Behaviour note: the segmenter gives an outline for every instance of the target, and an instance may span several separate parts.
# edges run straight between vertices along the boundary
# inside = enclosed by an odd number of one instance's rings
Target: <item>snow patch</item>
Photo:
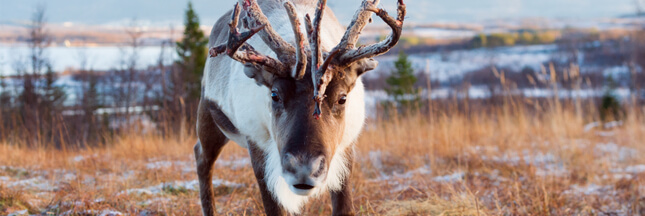
[[[563,176],[567,175],[569,171],[565,167],[560,158],[550,153],[535,152],[528,150],[523,150],[521,154],[517,152],[508,152],[502,156],[495,156],[491,157],[485,156],[481,156],[482,160],[486,160],[495,162],[500,163],[505,163],[514,165],[518,165],[523,164],[529,166],[535,166],[536,168],[535,175],[544,177],[549,176]]]
[[[20,180],[8,183],[6,187],[15,188],[20,188],[32,190],[51,191],[55,191],[56,187],[52,185],[49,181],[39,176],[40,177],[36,177],[23,180]]]
[[[13,212],[7,215],[9,216],[13,216],[28,215],[28,210],[24,209],[26,210],[21,210]]]
[[[616,173],[614,174],[606,174],[602,176],[602,179],[607,180],[607,179],[616,180],[627,179],[631,179],[634,177],[630,174]]]
[[[566,176],[569,172],[565,167],[560,165],[554,164],[548,164],[542,167],[538,167],[534,173],[538,176],[544,177],[551,176],[557,176],[559,177]]]
[[[251,159],[249,157],[245,157],[243,158],[231,160],[217,160],[215,163],[217,166],[229,168],[235,170],[240,169],[246,167],[250,167],[251,163]]]
[[[150,205],[154,203],[161,203],[163,204],[168,203],[172,201],[173,200],[167,197],[154,197],[154,198],[146,200],[146,201],[140,203],[140,205],[146,206]]]
[[[397,179],[406,179],[414,177],[416,175],[427,175],[432,173],[431,168],[430,170],[429,166],[423,166],[425,167],[420,167],[413,170],[408,171],[404,173],[401,173],[393,172],[392,175],[386,175],[382,173],[380,174],[382,175],[375,180],[379,181]]]
[[[196,168],[195,167],[195,163],[192,161],[155,161],[144,164],[146,168],[152,170],[165,169],[175,167],[179,168],[183,172],[194,172]],[[228,160],[218,159],[215,163],[216,166],[230,169],[235,170],[240,169],[246,167],[250,167],[251,163],[250,158],[246,157],[244,158]]]
[[[645,173],[645,164],[638,164],[640,165],[635,165],[626,167],[621,169],[621,168],[612,169],[612,172],[617,173],[629,173],[634,174]]]
[[[611,131],[598,131],[597,130],[596,135],[603,137],[611,137],[615,135],[615,132]]]
[[[77,211],[69,210],[65,212],[61,215],[88,215],[107,216],[118,216],[125,215],[122,213],[117,211],[111,210],[91,210]]]
[[[90,155],[79,155],[69,158],[72,162],[77,162],[75,163],[81,162],[88,159],[93,158],[97,158],[98,156],[97,154],[94,154]]]
[[[154,162],[146,163],[146,168],[149,169],[158,169],[167,168],[171,167],[174,163],[170,161],[156,161],[158,162]]]
[[[638,151],[635,149],[628,147],[620,146],[614,143],[607,143],[603,144],[599,144],[595,146],[594,151],[597,156],[605,156],[615,160],[621,161],[625,161],[634,158],[638,157]]]
[[[465,173],[460,171],[449,175],[439,176],[434,177],[433,180],[437,182],[446,183],[451,183],[461,181],[464,177]]]
[[[558,157],[550,153],[544,153],[540,152],[534,153],[528,150],[523,150],[521,155],[516,152],[509,152],[501,157],[499,156],[488,157],[484,155],[482,158],[484,160],[488,160],[496,162],[503,163],[518,164],[523,163],[526,165],[544,165],[558,162]]]
[[[576,184],[573,184],[570,189],[564,192],[566,194],[574,194],[595,195],[608,195],[612,193],[612,190],[615,194],[615,192],[611,186],[605,186],[593,184],[589,184],[585,186],[580,186]]]
[[[180,170],[185,173],[192,172],[196,171],[194,162],[180,161],[157,161],[153,162],[150,162],[145,164],[146,168],[150,170],[168,169],[169,168],[176,167],[180,169]]]
[[[623,121],[614,121],[606,123],[604,125],[605,130],[606,129],[610,129],[622,126],[623,125]]]
[[[590,131],[595,128],[600,126],[602,124],[599,122],[591,122],[593,123],[589,123],[585,125],[583,130],[585,133]]]
[[[199,180],[193,180],[191,181],[179,181],[163,183],[153,186],[145,188],[140,188],[128,189],[120,192],[116,195],[129,194],[144,194],[153,195],[163,193],[165,189],[183,189],[195,191],[199,190]],[[222,180],[216,179],[211,182],[215,187],[224,186],[228,187],[237,188],[244,186],[245,185]]]
[[[383,166],[382,162],[383,158],[383,153],[380,151],[371,151],[368,153],[368,157],[370,161],[374,167],[375,168],[379,170],[383,170]]]

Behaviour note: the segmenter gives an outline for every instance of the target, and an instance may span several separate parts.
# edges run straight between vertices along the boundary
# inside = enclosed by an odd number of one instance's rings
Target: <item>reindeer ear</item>
[[[366,72],[373,70],[378,66],[378,61],[372,58],[368,58],[370,59],[364,59],[357,62],[357,76],[360,76]]]
[[[272,86],[273,80],[275,79],[275,75],[266,71],[257,68],[251,65],[245,65],[244,70],[245,75],[250,78],[255,80],[257,85],[260,86],[265,86],[269,88],[273,87]]]

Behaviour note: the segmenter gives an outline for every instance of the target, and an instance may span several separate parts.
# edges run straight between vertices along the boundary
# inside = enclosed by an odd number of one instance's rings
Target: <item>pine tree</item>
[[[50,65],[48,63],[46,66],[45,79],[45,84],[43,88],[43,93],[42,97],[45,108],[51,113],[56,113],[63,108],[66,97],[66,93],[63,88],[63,86],[59,86],[55,85],[56,79],[57,81],[57,76]]]
[[[623,109],[618,98],[615,94],[615,91],[618,85],[610,74],[606,79],[606,87],[605,92],[602,97],[601,100],[599,111],[601,121],[605,122],[618,120],[622,120],[625,114]]]
[[[9,90],[9,85],[6,81],[4,75],[2,75],[2,71],[0,71],[0,129],[4,129],[4,124],[9,121],[4,120],[9,118],[7,117],[13,109],[12,93]],[[6,138],[2,135],[6,135],[2,132],[0,132],[0,140],[4,138]]]
[[[2,71],[0,71],[0,112],[7,111],[11,108],[12,101],[11,100],[11,93],[9,90],[9,86],[5,80],[5,78],[2,74]]]
[[[396,69],[390,77],[386,81],[389,86],[386,90],[388,95],[392,96],[397,104],[403,111],[407,111],[414,108],[414,105],[416,105],[420,99],[419,93],[419,89],[414,87],[414,85],[417,81],[412,64],[408,59],[408,57],[402,50],[398,56],[398,60],[394,63]]]
[[[95,117],[95,112],[101,107],[101,103],[99,98],[101,97],[99,90],[98,81],[98,76],[91,70],[82,72],[84,85],[83,86],[83,92],[81,100],[82,108],[84,112],[83,120],[84,126],[83,141],[86,143],[90,143],[98,141],[99,136],[98,131],[101,126],[97,120],[97,117]]]
[[[199,99],[201,92],[201,80],[207,55],[207,41],[202,30],[200,28],[199,19],[193,8],[192,3],[188,1],[188,7],[185,14],[185,19],[184,21],[185,27],[182,40],[176,44],[176,50],[179,57],[179,65],[182,67],[185,77],[184,81],[187,94],[188,101],[194,101]]]

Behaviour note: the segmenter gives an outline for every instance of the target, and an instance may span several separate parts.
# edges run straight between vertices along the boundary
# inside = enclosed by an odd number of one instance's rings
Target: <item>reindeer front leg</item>
[[[284,211],[279,204],[274,198],[268,188],[265,179],[265,168],[266,158],[263,152],[259,149],[255,143],[249,141],[248,146],[249,152],[251,159],[254,172],[261,194],[266,215],[269,216],[278,216],[285,215]]]
[[[197,143],[194,148],[197,172],[200,185],[200,196],[202,207],[203,215],[208,216],[215,215],[214,193],[212,183],[213,166],[215,161],[219,155],[221,151],[228,141],[228,139],[217,126],[213,117],[208,107],[206,106],[207,102],[201,100],[198,110],[198,121],[197,128],[199,141]]]
[[[344,180],[341,189],[337,191],[330,191],[333,209],[332,215],[337,216],[345,216],[354,215],[352,197],[350,185],[350,181],[353,164],[354,156],[354,152],[351,148],[346,150],[347,157],[347,161],[346,161],[349,171]]]

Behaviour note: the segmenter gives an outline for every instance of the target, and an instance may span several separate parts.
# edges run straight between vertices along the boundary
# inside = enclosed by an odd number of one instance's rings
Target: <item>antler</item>
[[[245,24],[247,28],[251,29],[258,26],[266,26],[263,31],[259,32],[259,35],[262,39],[277,55],[280,60],[285,63],[291,65],[297,61],[293,58],[293,54],[296,52],[294,47],[283,39],[272,27],[267,18],[262,11],[258,4],[256,0],[245,0],[243,5],[245,10],[247,13],[247,18],[252,18],[246,20]]]
[[[292,75],[295,79],[299,80],[303,78],[306,72],[307,58],[307,51],[304,47],[308,44],[303,33],[301,31],[300,26],[300,22],[297,13],[293,4],[287,1],[283,4],[289,16],[295,36],[297,48],[296,53],[296,65],[293,69]]]
[[[313,50],[311,67],[313,84],[314,86],[314,96],[313,98],[316,103],[315,111],[313,115],[317,120],[321,114],[321,105],[326,95],[324,94],[329,83],[333,78],[333,74],[331,72],[327,72],[327,69],[339,50],[334,50],[330,53],[322,64],[320,63],[320,59],[322,59],[322,51],[320,38],[321,24],[322,19],[326,5],[327,0],[319,0],[317,5],[315,18],[312,25],[309,15],[307,14],[305,18],[311,44],[311,50]]]
[[[403,2],[403,0],[398,0],[397,17],[396,19],[388,15],[386,11],[377,7],[379,0],[365,0],[362,4],[361,9],[358,10],[339,45],[334,49],[340,49],[344,52],[340,55],[335,63],[343,65],[347,65],[362,59],[369,58],[380,55],[388,51],[397,44],[401,36],[403,24],[406,13],[406,6]],[[384,40],[378,43],[365,47],[354,48],[360,34],[368,22],[371,22],[371,12],[373,12],[382,19],[388,25],[392,28],[392,33]]]
[[[328,53],[322,63],[323,55],[320,37],[322,20],[326,6],[327,0],[319,0],[316,9],[316,14],[313,24],[308,13],[305,18],[305,25],[309,39],[310,50],[306,49],[307,41],[300,29],[300,22],[294,5],[288,1],[283,4],[289,16],[296,39],[296,48],[283,40],[271,26],[267,18],[262,12],[256,0],[244,0],[243,5],[247,14],[244,24],[250,31],[239,33],[237,27],[241,10],[239,4],[236,4],[230,25],[229,39],[226,43],[210,49],[210,57],[215,57],[225,52],[233,59],[246,64],[250,64],[277,76],[285,77],[290,75],[299,80],[306,74],[307,56],[308,52],[312,51],[311,62],[312,79],[314,86],[314,100],[316,104],[314,116],[317,120],[321,114],[321,105],[324,99],[327,86],[333,78],[333,72],[327,72],[327,68],[332,64],[343,67],[362,59],[369,58],[385,53],[397,44],[400,38],[406,11],[406,7],[402,0],[398,0],[397,18],[390,17],[385,10],[377,8],[379,0],[364,0],[361,7],[357,12],[339,44]],[[354,47],[359,37],[360,33],[371,19],[372,12],[383,19],[392,29],[392,33],[385,40],[368,46]],[[262,39],[277,55],[279,60],[260,54],[251,46],[245,42],[258,32]],[[295,65],[291,73],[287,72],[294,63]]]
[[[258,52],[250,45],[245,42],[255,34],[267,26],[263,25],[253,28],[246,32],[240,34],[237,28],[240,14],[240,8],[239,3],[236,3],[232,16],[232,20],[229,24],[230,31],[229,32],[229,38],[227,42],[218,46],[212,48],[208,51],[211,57],[215,57],[225,52],[230,57],[235,60],[245,64],[249,64],[262,69],[277,76],[288,76],[284,73],[288,68],[280,61],[265,55],[263,55]]]
[[[326,0],[319,0],[316,11],[316,16],[312,25],[308,14],[305,18],[307,30],[309,34],[312,50],[314,50],[312,58],[312,73],[314,88],[314,99],[316,103],[316,107],[313,115],[317,120],[321,113],[320,106],[326,96],[324,94],[328,84],[332,80],[333,76],[332,72],[327,72],[327,68],[332,61],[336,65],[345,66],[362,59],[369,58],[382,54],[388,51],[397,44],[400,38],[404,19],[406,12],[406,7],[402,0],[398,0],[397,19],[390,17],[385,10],[377,8],[379,0],[364,0],[360,9],[358,10],[341,41],[330,53],[322,65],[318,62],[322,57],[322,51],[320,45],[320,24],[326,4]],[[355,45],[358,40],[360,34],[368,22],[371,22],[371,15],[372,11],[380,17],[393,29],[392,34],[386,39],[378,43],[365,47],[360,47],[356,50]]]

